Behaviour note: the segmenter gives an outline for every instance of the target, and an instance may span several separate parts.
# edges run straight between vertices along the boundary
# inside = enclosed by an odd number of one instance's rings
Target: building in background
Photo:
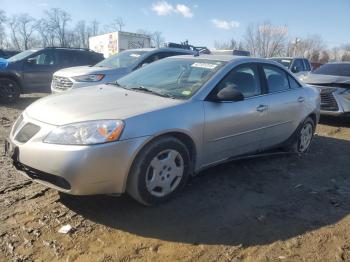
[[[127,32],[117,31],[119,32],[114,32],[101,35],[95,36],[89,38],[89,48],[92,50],[103,54],[105,58],[107,58],[112,55],[128,49],[147,48],[151,47],[151,40],[149,36],[143,34],[139,34]]]

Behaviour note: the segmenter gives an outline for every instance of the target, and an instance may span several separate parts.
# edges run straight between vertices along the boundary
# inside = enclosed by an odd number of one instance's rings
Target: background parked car
[[[13,50],[6,50],[0,49],[0,58],[7,59],[19,53],[19,51]]]
[[[112,56],[100,62],[94,66],[86,66],[67,68],[55,72],[53,78],[51,86],[52,93],[58,93],[73,89],[94,85],[101,83],[107,83],[115,81],[127,74],[141,67],[166,57],[181,55],[195,54],[195,51],[179,48],[145,48],[139,49],[127,50]]]
[[[0,67],[0,97],[4,98],[8,101],[12,101],[18,98],[21,93],[42,92],[50,92],[50,86],[53,73],[62,68],[81,65],[91,65],[95,64],[103,59],[103,55],[87,49],[57,48],[46,48],[42,49],[37,49],[27,50],[7,59],[6,64]]]
[[[273,60],[281,64],[287,68],[292,72],[299,78],[301,78],[307,75],[312,69],[311,64],[308,59],[302,58],[298,58],[280,57],[275,57],[270,59]]]
[[[343,115],[350,114],[350,62],[339,62],[337,63],[329,63],[322,66],[312,72],[306,76],[303,80],[306,83],[317,86],[319,88],[321,96],[321,114],[330,115]]]

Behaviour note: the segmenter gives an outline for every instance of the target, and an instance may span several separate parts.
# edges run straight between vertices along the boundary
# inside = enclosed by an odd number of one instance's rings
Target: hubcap
[[[310,123],[306,123],[303,127],[300,133],[300,139],[299,150],[301,153],[305,152],[308,148],[311,142],[313,134],[313,127]]]
[[[181,155],[178,151],[172,149],[170,150],[166,150],[159,153],[152,160],[147,170],[146,179],[146,186],[150,194],[151,194],[157,197],[162,197],[167,195],[175,190],[178,186],[181,181],[183,175],[184,169],[184,163],[183,159]]]

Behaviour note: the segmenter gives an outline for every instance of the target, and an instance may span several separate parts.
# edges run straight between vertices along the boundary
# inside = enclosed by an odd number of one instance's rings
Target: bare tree
[[[118,17],[113,20],[113,21],[109,26],[110,30],[115,31],[122,31],[122,30],[125,25],[122,18],[120,17]]]
[[[82,21],[78,21],[78,22],[76,25],[75,29],[77,44],[80,48],[81,47],[87,48],[88,46],[88,34],[85,21],[81,20]]]
[[[16,43],[20,50],[26,50],[30,48],[33,40],[33,34],[35,31],[37,25],[35,19],[27,14],[20,14],[19,16],[15,15],[11,17],[11,25],[10,25],[13,35],[13,39],[15,39]]]
[[[262,24],[255,24],[257,25],[252,24],[248,26],[245,37],[246,45],[247,49],[251,52],[252,55],[262,57],[269,57],[283,55],[285,51],[286,42],[287,40],[288,28],[284,26],[274,26],[271,24],[266,22]]]
[[[165,38],[163,37],[162,32],[158,31],[151,32],[146,30],[140,29],[137,32],[137,33],[146,35],[150,37],[151,39],[151,45],[152,47],[156,47],[158,48],[162,46],[165,42]]]
[[[7,19],[5,12],[2,10],[0,10],[0,48],[3,47],[4,47],[6,40],[6,32],[4,26],[4,25]]]
[[[345,51],[342,56],[341,59],[341,61],[350,61],[350,51]]]
[[[215,41],[214,46],[216,49],[229,50],[238,49],[239,45],[239,43],[233,38],[228,41]]]
[[[47,15],[47,20],[48,28],[54,32],[58,40],[59,44],[59,45],[63,47],[67,45],[67,38],[68,24],[71,19],[70,15],[65,11],[61,9],[57,8],[52,8],[52,9],[45,11],[46,17]]]

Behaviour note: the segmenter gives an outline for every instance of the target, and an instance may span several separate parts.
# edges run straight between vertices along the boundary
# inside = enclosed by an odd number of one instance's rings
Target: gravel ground
[[[310,152],[306,156],[286,155],[234,162],[210,169],[192,179],[181,195],[169,203],[158,207],[148,208],[141,206],[127,196],[118,197],[104,196],[82,197],[66,196],[27,179],[18,174],[6,157],[0,156],[0,261],[172,261],[176,260],[191,261],[350,261],[350,119],[336,119],[328,118],[321,121]],[[40,95],[23,96],[18,103],[10,106],[0,105],[0,142],[2,145],[15,119],[25,107],[37,99]],[[58,233],[59,228],[68,224],[72,226],[71,232],[65,234]]]

